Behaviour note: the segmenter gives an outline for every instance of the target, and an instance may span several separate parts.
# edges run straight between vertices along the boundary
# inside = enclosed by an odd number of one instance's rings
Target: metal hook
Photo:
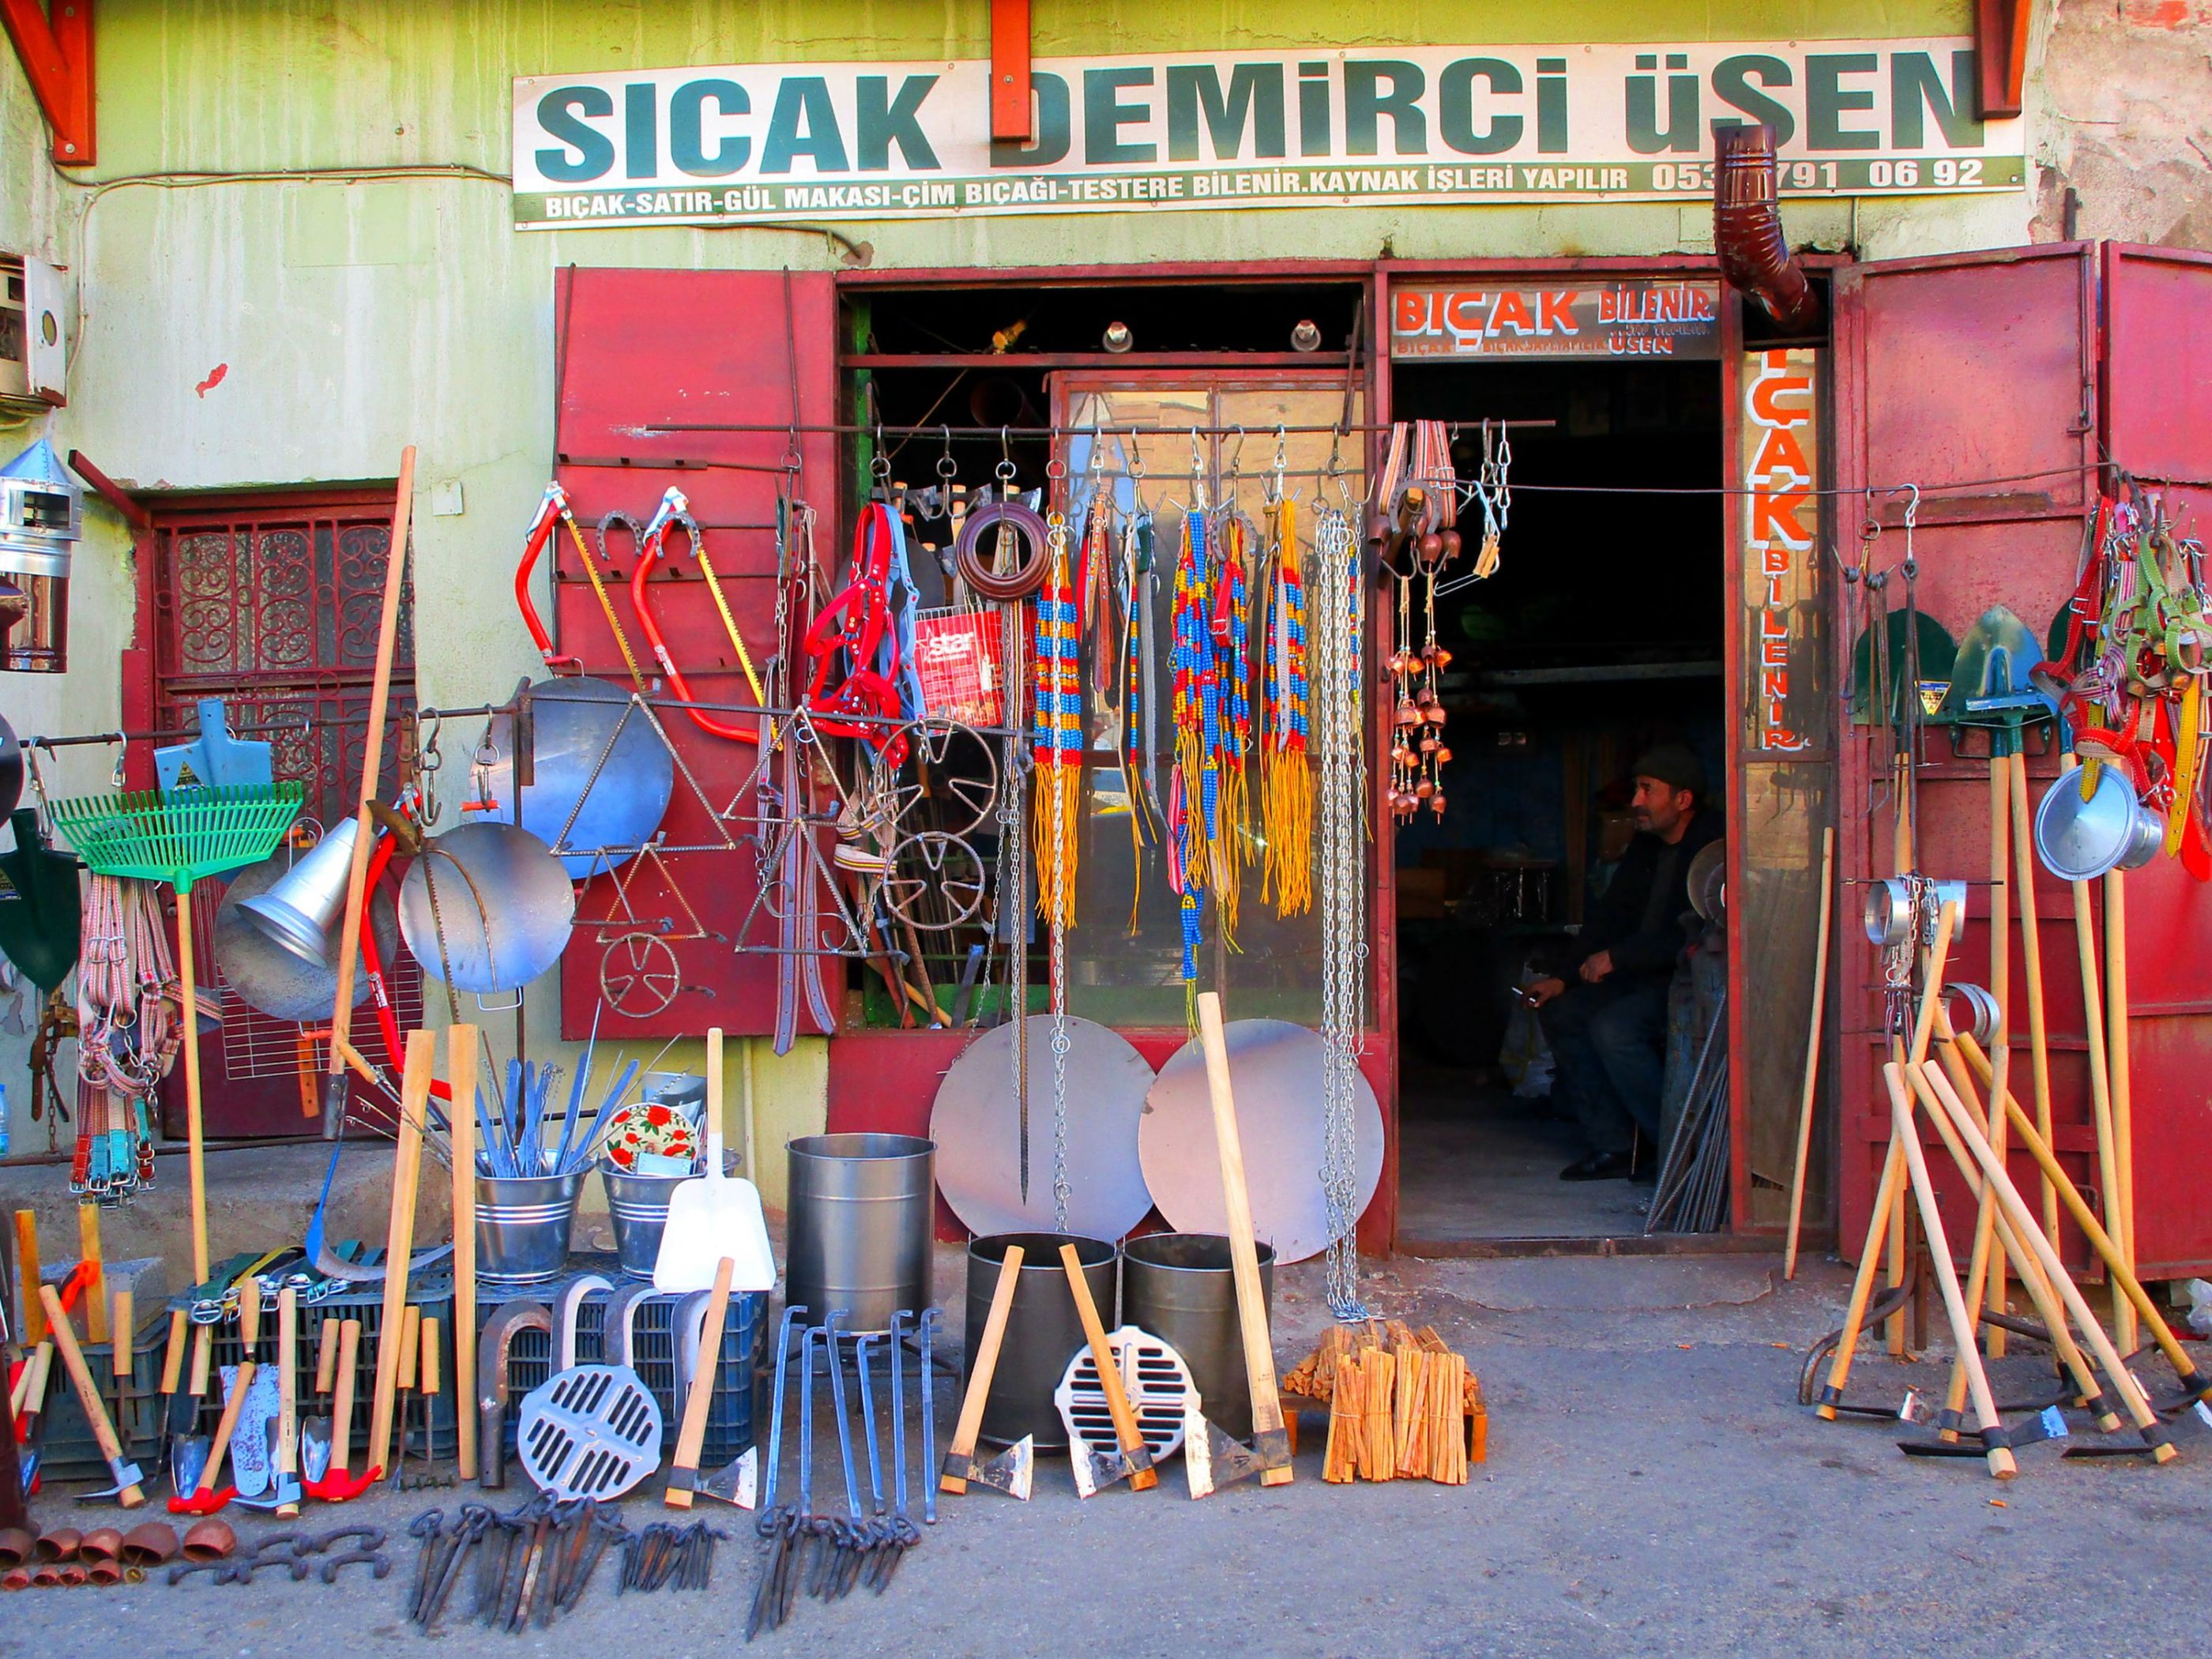
[[[1241,423],[1235,426],[1236,443],[1231,454],[1230,465],[1227,475],[1227,482],[1232,488],[1241,477],[1241,455],[1245,439],[1245,428]]]
[[[1205,462],[1200,448],[1199,433],[1194,426],[1189,432],[1191,449],[1191,474],[1194,479],[1200,477],[1205,471]]]
[[[117,735],[118,749],[112,769],[111,787],[119,791],[124,787],[125,760],[127,757],[129,741],[127,733],[119,732]]]
[[[957,465],[953,455],[949,423],[943,425],[943,449],[936,467],[939,477],[949,482],[957,476]]]
[[[1279,480],[1286,469],[1286,428],[1284,423],[1279,422],[1275,433],[1276,443],[1273,464],[1273,470],[1278,476]]]

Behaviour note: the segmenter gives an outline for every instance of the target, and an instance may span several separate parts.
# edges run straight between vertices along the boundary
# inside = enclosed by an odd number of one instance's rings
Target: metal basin
[[[283,850],[233,875],[216,913],[213,939],[216,958],[228,987],[249,1006],[280,1020],[329,1019],[336,997],[339,937],[334,929],[325,938],[323,957],[312,963],[276,940],[241,908],[262,895],[292,870],[294,855]],[[381,960],[388,965],[396,960],[399,941],[397,917],[387,890],[371,893],[367,909]],[[367,1000],[370,988],[357,956],[352,1002],[357,1007]]]
[[[2037,851],[2046,868],[2064,880],[2087,880],[2113,870],[2142,868],[2162,850],[2166,827],[2160,813],[2140,802],[2130,782],[2118,767],[2102,766],[2088,800],[2082,799],[2081,771],[2062,775],[2039,804],[2033,826]]]
[[[1020,1245],[1024,1256],[1000,1354],[987,1399],[979,1438],[1000,1446],[1032,1436],[1038,1450],[1064,1449],[1068,1436],[1053,1397],[1069,1360],[1087,1341],[1059,1253],[1061,1244],[1073,1243],[1103,1326],[1111,1331],[1119,1322],[1118,1251],[1111,1241],[1048,1232],[1015,1232],[971,1240],[968,1254],[965,1328],[979,1334],[983,1328],[1002,1265],[1011,1246]],[[964,1386],[975,1344],[964,1344],[963,1380]]]
[[[509,714],[494,717],[489,738],[494,758],[483,774],[492,811],[465,814],[472,822],[514,823],[519,794],[521,825],[558,851],[569,878],[578,880],[625,863],[659,827],[672,797],[673,759],[642,712],[627,711],[630,692],[606,680],[583,677],[555,679],[530,688],[532,782],[517,789],[514,781],[514,720]]]
[[[453,988],[480,995],[518,988],[557,962],[569,936],[574,908],[574,890],[562,864],[543,841],[527,830],[499,822],[468,823],[431,840],[410,866],[400,892],[399,923],[406,944],[428,975],[445,981],[449,963]],[[438,902],[434,916],[428,891],[434,885]]]
[[[919,1313],[932,1303],[932,1230],[934,1216],[933,1143],[921,1137],[882,1133],[840,1133],[795,1138],[787,1143],[788,1194],[787,1302],[807,1306],[817,1321],[840,1309],[849,1315],[849,1328],[861,1332],[887,1330],[901,1310]]]

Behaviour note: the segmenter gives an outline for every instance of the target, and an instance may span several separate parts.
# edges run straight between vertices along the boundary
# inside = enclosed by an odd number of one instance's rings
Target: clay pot
[[[29,1588],[33,1579],[32,1570],[18,1564],[0,1575],[0,1591],[10,1592]]]
[[[76,1555],[82,1537],[81,1530],[70,1528],[58,1528],[48,1531],[37,1538],[35,1548],[38,1559],[47,1564],[71,1559]]]
[[[177,1554],[179,1546],[174,1529],[164,1522],[147,1522],[134,1528],[123,1537],[120,1555],[126,1564],[143,1566],[165,1563]]]
[[[31,1572],[30,1583],[34,1588],[52,1588],[59,1585],[61,1568],[58,1563],[42,1562]]]
[[[60,1564],[58,1569],[58,1583],[62,1587],[70,1588],[84,1587],[89,1581],[88,1569],[82,1564],[75,1560]]]
[[[36,1552],[36,1539],[29,1531],[20,1527],[0,1530],[0,1570],[11,1569],[33,1559]]]
[[[108,1527],[95,1529],[84,1534],[78,1546],[78,1559],[89,1566],[96,1563],[114,1564],[120,1556],[124,1536],[118,1528]]]
[[[231,1527],[218,1518],[210,1517],[197,1522],[184,1535],[181,1548],[185,1559],[194,1562],[207,1562],[228,1558],[236,1548],[236,1537]]]
[[[123,1582],[124,1570],[114,1561],[104,1560],[93,1563],[87,1570],[90,1583],[97,1587],[109,1587]]]

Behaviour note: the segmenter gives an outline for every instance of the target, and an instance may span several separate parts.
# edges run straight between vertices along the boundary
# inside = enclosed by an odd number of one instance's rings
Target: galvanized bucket
[[[1251,1397],[1237,1312],[1229,1239],[1220,1235],[1168,1233],[1129,1239],[1123,1248],[1121,1319],[1173,1346],[1187,1363],[1207,1419],[1239,1440],[1252,1434]],[[1271,1303],[1274,1249],[1262,1242],[1257,1246],[1263,1302]]]
[[[842,1309],[849,1316],[848,1328],[859,1332],[889,1330],[895,1313],[903,1309],[918,1314],[932,1303],[932,1238],[934,1213],[933,1142],[922,1137],[889,1133],[846,1133],[800,1137],[788,1142],[788,1228],[787,1303],[807,1307],[814,1322]]]
[[[647,1281],[653,1278],[674,1188],[692,1176],[659,1176],[626,1172],[602,1158],[598,1166],[605,1189],[622,1269],[625,1276]],[[724,1173],[732,1176],[739,1173],[742,1155],[734,1150],[725,1150]]]
[[[580,1170],[568,1175],[506,1178],[477,1176],[477,1276],[501,1286],[549,1282],[559,1277],[564,1268],[575,1207],[586,1171]]]
[[[981,1334],[1008,1249],[1018,1244],[1025,1252],[982,1420],[980,1438],[991,1444],[1006,1445],[1030,1435],[1039,1449],[1065,1449],[1068,1437],[1054,1397],[1069,1360],[1087,1341],[1059,1252],[1062,1244],[1073,1243],[1102,1322],[1109,1331],[1118,1324],[1117,1251],[1112,1242],[1079,1236],[1042,1232],[999,1234],[974,1239],[968,1251],[965,1329]],[[963,1386],[974,1343],[963,1358]]]

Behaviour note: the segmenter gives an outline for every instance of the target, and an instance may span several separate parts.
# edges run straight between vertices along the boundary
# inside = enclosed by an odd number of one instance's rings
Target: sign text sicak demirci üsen
[[[1709,198],[1713,124],[1754,121],[1776,127],[1786,195],[1928,194],[2021,189],[2026,178],[2021,122],[1975,119],[1971,41],[1923,40],[1741,44],[1411,48],[1045,59],[1034,65],[1035,137],[1026,146],[988,141],[988,63],[775,64],[539,76],[514,82],[514,168],[517,223],[536,227],[1250,207]]]

